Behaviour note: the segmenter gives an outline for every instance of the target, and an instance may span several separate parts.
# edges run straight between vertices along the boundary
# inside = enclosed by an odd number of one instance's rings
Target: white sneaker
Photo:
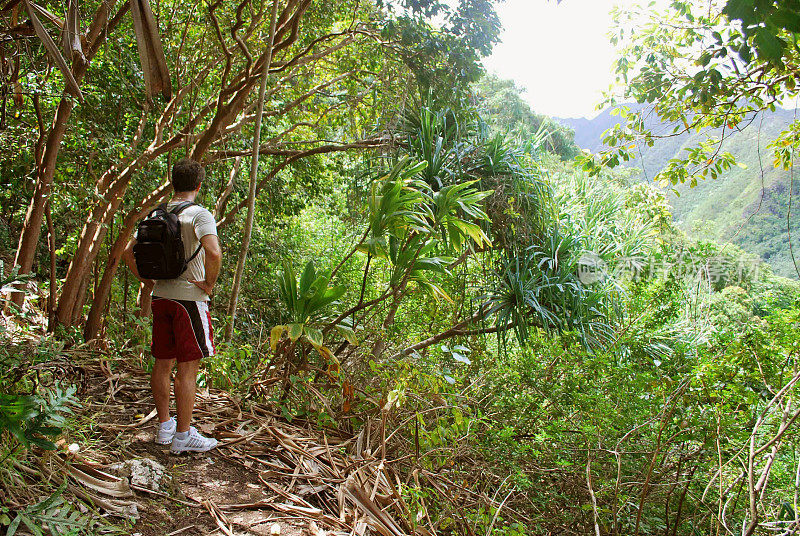
[[[187,437],[183,439],[178,438],[177,435],[173,438],[170,451],[175,454],[183,452],[206,452],[216,447],[218,443],[216,439],[202,436],[194,427],[190,427]]]
[[[155,440],[155,443],[161,445],[168,445],[172,443],[176,430],[177,423],[174,417],[165,422],[166,426],[159,424]]]

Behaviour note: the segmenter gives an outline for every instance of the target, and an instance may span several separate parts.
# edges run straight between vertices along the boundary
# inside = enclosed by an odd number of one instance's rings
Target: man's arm
[[[222,258],[222,254],[217,234],[207,234],[201,238],[200,242],[205,254],[204,269],[205,267],[205,280],[201,281],[195,280],[189,280],[205,292],[209,296],[212,294],[213,288],[218,278],[221,266]]]
[[[147,287],[154,287],[154,281],[149,279],[145,279],[140,276],[136,264],[133,253],[133,248],[138,241],[134,238],[130,240],[125,249],[122,256],[123,260],[135,277]]]

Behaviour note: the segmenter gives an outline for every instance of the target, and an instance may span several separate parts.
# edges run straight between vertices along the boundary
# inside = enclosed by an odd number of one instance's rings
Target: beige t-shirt
[[[153,291],[153,296],[178,300],[197,301],[209,301],[209,296],[189,280],[196,280],[201,281],[205,279],[205,251],[201,247],[199,253],[188,263],[187,268],[177,279],[156,281]],[[181,235],[185,250],[185,258],[189,258],[200,245],[200,239],[204,236],[212,234],[217,235],[216,223],[211,212],[199,205],[193,205],[184,209],[178,216],[181,226]],[[183,201],[170,201],[166,207],[171,211]]]

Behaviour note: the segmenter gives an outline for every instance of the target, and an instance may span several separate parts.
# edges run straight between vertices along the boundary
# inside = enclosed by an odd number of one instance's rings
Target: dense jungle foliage
[[[223,247],[223,270],[211,306],[219,352],[202,363],[200,385],[226,389],[239,403],[269,402],[289,421],[309,422],[322,431],[354,434],[376,423],[391,431],[384,448],[402,470],[400,492],[410,514],[406,525],[416,534],[614,534],[618,535],[793,534],[800,526],[800,408],[800,286],[732,244],[693,239],[678,228],[662,190],[613,165],[626,157],[630,141],[649,143],[632,128],[609,134],[622,142],[601,156],[579,160],[572,132],[531,110],[512,83],[484,75],[480,63],[498,39],[500,25],[490,0],[343,1],[277,0],[273,2],[153,2],[154,32],[143,1],[54,2],[11,1],[0,8],[1,115],[0,120],[0,254],[4,312],[0,350],[0,524],[7,533],[106,533],[114,528],[92,520],[87,505],[58,482],[34,481],[25,470],[72,441],[90,442],[99,433],[81,412],[79,371],[64,356],[67,349],[88,348],[111,372],[150,366],[148,294],[120,263],[123,248],[141,217],[170,195],[168,171],[175,160],[191,155],[208,169],[199,201],[215,213]],[[707,4],[673,2],[670,9],[687,35],[668,30],[673,20],[632,29],[633,43],[619,61],[634,98],[660,105],[659,113],[714,128],[796,93],[798,16],[797,2],[732,1]],[[732,166],[731,158],[709,159],[706,145],[661,175],[676,183]],[[783,165],[793,166],[797,123],[775,141]],[[694,76],[670,79],[675,64],[693,66]],[[242,253],[247,253],[238,293],[233,279]],[[250,192],[254,195],[252,240],[246,226]],[[671,57],[652,60],[640,41]],[[456,498],[437,486],[444,479],[462,493]],[[41,30],[64,42],[45,49]],[[252,189],[248,172],[253,155],[259,157]],[[261,123],[258,85],[266,79]],[[116,519],[123,533],[138,530]]]

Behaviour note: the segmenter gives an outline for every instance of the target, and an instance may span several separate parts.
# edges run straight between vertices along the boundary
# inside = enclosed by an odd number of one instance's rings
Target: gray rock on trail
[[[169,493],[173,488],[173,479],[168,469],[156,461],[149,458],[139,458],[113,464],[108,467],[121,476],[128,477],[131,485],[148,489],[154,491],[164,493]]]

